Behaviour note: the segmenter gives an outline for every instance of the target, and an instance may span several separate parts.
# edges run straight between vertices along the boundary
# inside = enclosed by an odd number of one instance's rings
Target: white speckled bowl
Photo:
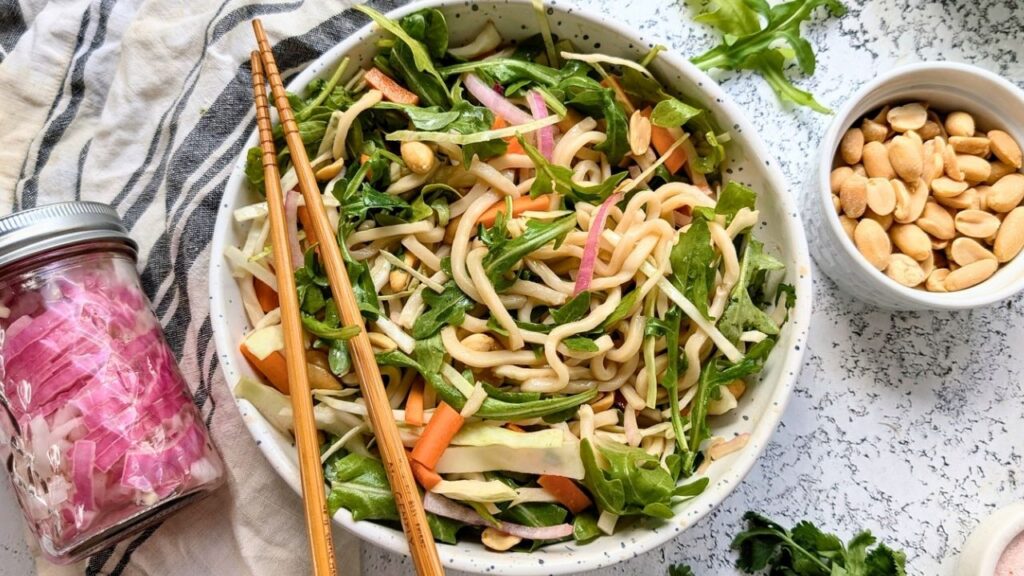
[[[840,139],[847,129],[866,114],[887,104],[921,100],[942,111],[965,110],[976,118],[979,129],[1003,129],[1018,142],[1024,142],[1024,91],[999,75],[971,65],[945,62],[928,62],[900,67],[863,86],[835,116],[820,146],[816,176],[809,179],[806,195],[809,243],[816,262],[837,285],[849,294],[863,301],[883,308],[906,310],[959,310],[988,305],[1011,296],[1024,289],[1024,258],[1017,257],[1001,268],[988,280],[968,289],[950,293],[936,293],[905,287],[871,266],[861,255],[851,239],[846,235],[834,210],[830,188],[830,176]]]
[[[796,207],[776,164],[742,111],[726,95],[719,86],[679,55],[663,52],[652,68],[673,89],[699,100],[733,136],[727,174],[758,191],[762,223],[758,233],[770,252],[780,257],[788,267],[786,281],[796,286],[798,301],[759,382],[744,395],[736,412],[713,421],[714,432],[724,437],[750,432],[748,446],[709,467],[710,485],[703,495],[680,507],[672,521],[646,522],[584,546],[567,543],[551,546],[532,553],[493,553],[478,544],[439,545],[444,566],[477,573],[492,572],[510,575],[571,574],[606,566],[637,556],[669,540],[708,513],[736,487],[764,449],[781,416],[800,366],[809,323],[812,297],[809,256]],[[231,215],[234,209],[257,200],[244,183],[244,157],[239,159],[224,194],[213,240],[210,284],[214,336],[221,366],[231,387],[243,376],[253,373],[236,348],[248,326],[241,306],[238,288],[221,256],[226,246],[240,244],[243,238]],[[536,20],[528,1],[451,2],[433,0],[412,4],[390,13],[396,18],[427,6],[444,10],[457,45],[468,40],[491,18],[505,38],[521,38],[536,31]],[[573,39],[581,50],[599,49],[609,54],[637,58],[650,46],[631,29],[561,4],[551,8],[550,20],[556,34]],[[299,493],[298,457],[289,439],[276,432],[247,401],[238,401],[238,407],[250,431],[274,469]],[[349,55],[357,67],[370,61],[378,31],[367,26],[328,52],[294,79],[292,89],[303,87],[320,74],[329,73],[341,56]],[[370,522],[357,522],[343,509],[334,516],[338,524],[366,541],[402,554],[409,552],[402,532]],[[248,143],[255,146],[255,133]]]

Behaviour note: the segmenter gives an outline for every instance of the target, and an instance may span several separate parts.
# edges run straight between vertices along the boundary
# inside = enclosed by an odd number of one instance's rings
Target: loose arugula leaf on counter
[[[688,565],[680,564],[671,565],[668,570],[668,576],[696,576],[692,570]]]
[[[731,545],[738,553],[737,567],[747,573],[752,574],[767,569],[772,574],[784,574],[796,576],[905,576],[905,554],[880,543],[874,549],[868,549],[877,542],[868,530],[860,532],[844,546],[839,537],[824,531],[807,521],[800,522],[791,531],[755,512],[749,512],[744,515],[748,528],[735,537]]]
[[[761,74],[781,100],[808,107],[821,113],[831,113],[829,109],[817,102],[813,95],[796,87],[786,76],[784,67],[787,56],[783,43],[792,51],[803,74],[812,76],[816,65],[814,52],[809,42],[801,36],[800,25],[810,17],[815,9],[824,5],[833,16],[843,16],[847,8],[838,0],[794,0],[771,6],[764,0],[712,0],[714,9],[697,15],[694,20],[713,26],[725,36],[723,43],[692,59],[693,63],[705,71],[715,68],[731,70],[751,70]]]

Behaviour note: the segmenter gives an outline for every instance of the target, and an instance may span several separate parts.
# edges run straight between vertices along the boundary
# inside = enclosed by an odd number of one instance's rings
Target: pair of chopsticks
[[[324,482],[314,420],[312,398],[307,377],[304,342],[283,209],[284,205],[265,84],[269,81],[303,197],[314,229],[305,233],[324,241],[317,243],[327,274],[332,294],[345,324],[359,326],[359,333],[349,341],[349,347],[381,455],[417,572],[421,576],[444,574],[437,551],[380,374],[334,233],[327,217],[319,189],[261,21],[255,18],[253,25],[259,49],[251,54],[252,79],[265,179],[274,261],[278,282],[288,376],[294,415],[294,430],[299,456],[302,489],[315,576],[334,576],[336,572],[330,521],[324,491]]]

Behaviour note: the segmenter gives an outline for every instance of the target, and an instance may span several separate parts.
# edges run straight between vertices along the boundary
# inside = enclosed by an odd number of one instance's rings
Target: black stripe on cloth
[[[87,157],[92,141],[91,137],[85,144],[80,152],[77,164],[76,178],[74,199],[77,201],[81,201],[82,174],[85,161]]]
[[[85,576],[100,576],[103,567],[115,551],[115,546],[110,546],[89,558],[84,575]]]
[[[129,564],[132,556],[136,549],[149,539],[156,530],[160,527],[162,523],[158,523],[145,529],[135,538],[127,546],[121,558],[115,566],[109,573],[108,576],[121,576]]]
[[[284,4],[256,5],[244,6],[231,11],[222,18],[217,19],[229,0],[225,0],[207,27],[203,47],[199,57],[185,78],[190,78],[188,85],[179,97],[162,115],[156,131],[152,138],[143,163],[133,174],[112,203],[115,208],[119,208],[147,171],[154,160],[159,143],[166,136],[168,142],[173,143],[177,131],[179,119],[198,83],[200,67],[205,60],[208,47],[239,25],[247,23],[254,17],[281,12],[293,11],[302,5],[302,1]],[[122,211],[125,223],[131,229],[154,199],[163,176],[171,146],[169,144],[161,156],[156,170],[140,195],[130,207]],[[170,121],[165,123],[170,113]]]
[[[26,208],[35,206],[38,194],[38,181],[40,172],[45,166],[53,149],[60,141],[68,127],[73,121],[84,98],[85,88],[84,78],[86,65],[94,51],[103,44],[106,36],[108,17],[117,0],[101,0],[96,30],[86,51],[73,60],[71,68],[70,99],[66,108],[46,128],[38,152],[32,176],[25,181],[22,191],[21,205]],[[85,29],[89,23],[87,15],[83,20],[83,26],[80,30],[79,40],[83,39]],[[63,82],[54,105],[60,100],[63,92]],[[50,115],[55,108],[51,107]],[[76,50],[80,47],[78,43]]]
[[[0,62],[2,62],[5,55],[11,51],[17,42],[27,29],[23,14],[18,0],[3,0],[0,4],[0,46],[3,50],[3,54],[0,54]]]

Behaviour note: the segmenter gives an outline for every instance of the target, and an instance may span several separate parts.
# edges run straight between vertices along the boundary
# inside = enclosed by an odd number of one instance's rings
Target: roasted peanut
[[[962,290],[976,285],[991,277],[998,267],[998,262],[993,259],[986,259],[984,260],[979,260],[965,266],[962,266],[951,272],[945,279],[943,283],[946,291],[953,291]]]
[[[853,166],[852,165],[853,173],[866,178],[867,174],[864,165],[861,163]]]
[[[889,160],[888,151],[885,145],[880,142],[869,142],[864,146],[863,153],[863,163],[868,177],[877,177],[890,179],[895,177],[896,174]]]
[[[865,141],[864,134],[860,128],[851,128],[843,136],[840,143],[840,154],[843,161],[850,165],[858,164],[861,160]]]
[[[833,194],[839,194],[843,181],[854,173],[852,168],[848,166],[843,166],[834,169],[830,175],[830,189]]]
[[[855,218],[859,217],[864,214],[867,204],[867,179],[858,175],[853,175],[846,179],[843,183],[840,190],[840,198],[843,211],[848,217]]]
[[[950,270],[947,268],[935,268],[928,276],[925,284],[927,290],[935,292],[947,292],[944,283],[946,277],[950,274]]]
[[[956,153],[952,146],[944,145],[942,148],[942,153],[944,169],[947,176],[957,181],[963,181],[965,176],[959,165]]]
[[[409,273],[404,270],[399,268],[394,268],[389,274],[389,285],[393,293],[400,292],[405,289],[410,277]],[[411,267],[415,267],[419,260],[410,252],[405,252],[403,259],[406,264]]]
[[[890,181],[893,187],[895,200],[895,205],[893,215],[896,222],[903,223],[909,222],[911,195],[905,184],[900,180],[894,179]]]
[[[986,182],[986,183],[990,185],[996,182],[1004,176],[1016,172],[1016,168],[997,159],[996,161],[990,162],[991,168],[990,174]]]
[[[902,285],[910,287],[914,287],[919,285],[926,280],[926,275],[916,260],[904,254],[893,254],[889,260],[888,265],[885,270],[885,274]]]
[[[839,217],[841,225],[844,231],[851,241],[854,241],[854,231],[856,227],[858,222],[856,219],[850,218],[844,215],[840,215]]]
[[[1008,212],[1018,206],[1024,198],[1024,174],[1017,173],[1013,173],[1005,176],[991,186],[991,189],[987,195],[987,208],[997,212]]]
[[[986,211],[969,209],[960,211],[955,215],[955,228],[962,234],[974,238],[984,239],[996,234],[1001,224],[1000,220],[994,215]]]
[[[895,207],[896,202],[895,191],[890,180],[885,178],[868,178],[866,185],[866,198],[867,206],[875,213],[879,215],[884,216],[891,214]]]
[[[889,124],[894,130],[901,133],[910,130],[919,130],[924,126],[927,120],[927,109],[921,103],[911,103],[890,109],[886,117]]]
[[[1009,212],[1003,220],[997,233],[993,247],[993,252],[1000,263],[1008,262],[1016,256],[1024,246],[1024,207],[1018,207]]]
[[[928,120],[918,132],[921,138],[926,141],[941,135],[942,133],[940,126],[938,123],[932,120]]]
[[[1017,169],[1022,168],[1022,151],[1019,145],[1010,135],[1003,131],[999,130],[993,130],[988,132],[988,136],[991,143],[991,148],[993,153],[1000,161]]]
[[[968,188],[968,184],[964,182],[959,182],[944,176],[932,180],[931,185],[931,190],[937,198],[948,198],[960,195]]]
[[[436,158],[432,149],[422,142],[410,141],[412,142],[403,142],[400,147],[401,156],[407,167],[415,174],[425,174],[431,171],[436,164]]]
[[[945,207],[959,210],[974,209],[980,209],[977,190],[973,188],[969,188],[960,194],[953,196],[943,196],[935,195],[935,201]]]
[[[888,265],[891,255],[891,243],[888,236],[882,226],[872,219],[863,219],[858,223],[854,232],[854,240],[858,249],[870,264],[879,270],[884,270]]]
[[[958,153],[978,156],[983,158],[988,156],[990,152],[990,142],[987,137],[971,136],[951,136],[948,142],[954,149]]]
[[[493,350],[496,342],[493,337],[483,333],[477,333],[475,334],[471,334],[461,341],[461,344],[471,350],[479,352],[485,352]]]
[[[868,218],[873,220],[879,224],[885,231],[889,230],[893,224],[894,220],[892,214],[881,215],[876,213],[869,208],[862,217],[864,218]]]
[[[989,176],[991,172],[991,166],[989,162],[984,159],[977,156],[969,155],[957,155],[957,160],[958,166],[964,175],[964,180],[970,183],[975,184],[985,181]]]
[[[900,178],[906,181],[915,181],[922,176],[923,166],[922,156],[924,147],[920,141],[912,137],[904,135],[893,138],[888,153],[890,164]]]
[[[944,163],[941,149],[937,144],[941,145],[941,140],[930,140],[922,146],[922,177],[929,186],[933,179],[943,176],[944,170]]]
[[[987,259],[996,259],[995,255],[974,239],[964,237],[960,237],[953,240],[949,249],[949,257],[961,266],[965,266],[978,260]]]
[[[889,231],[890,238],[897,249],[917,261],[922,261],[928,258],[932,251],[930,238],[927,233],[914,224],[898,224]]]
[[[389,337],[383,334],[375,332],[368,332],[367,335],[373,347],[383,352],[389,352],[397,349],[397,344]]]
[[[481,534],[481,541],[487,548],[497,551],[507,551],[522,541],[521,537],[508,534],[500,531],[492,527],[486,527]]]
[[[919,261],[919,264],[926,277],[935,269],[935,264],[936,260],[935,256],[935,252],[929,250],[928,256],[923,260]]]
[[[883,142],[888,135],[889,131],[887,126],[869,119],[865,119],[862,123],[861,130],[866,142]]]
[[[641,114],[639,110],[635,110],[630,118],[629,127],[629,141],[631,152],[636,156],[641,156],[645,154],[649,148],[651,139],[652,126],[649,119]]]
[[[915,223],[922,229],[929,234],[939,240],[949,240],[955,237],[956,231],[953,217],[942,207],[938,204],[931,200],[928,200],[921,216]]]
[[[317,181],[324,182],[328,181],[334,178],[340,173],[344,166],[344,158],[338,158],[332,163],[318,169],[315,173],[315,177]]]
[[[841,201],[838,195],[832,195],[832,201],[834,210],[836,214],[842,213],[842,208]]]
[[[956,111],[949,114],[945,121],[945,126],[947,133],[951,136],[973,136],[975,131],[975,122],[972,116],[966,112]]]

